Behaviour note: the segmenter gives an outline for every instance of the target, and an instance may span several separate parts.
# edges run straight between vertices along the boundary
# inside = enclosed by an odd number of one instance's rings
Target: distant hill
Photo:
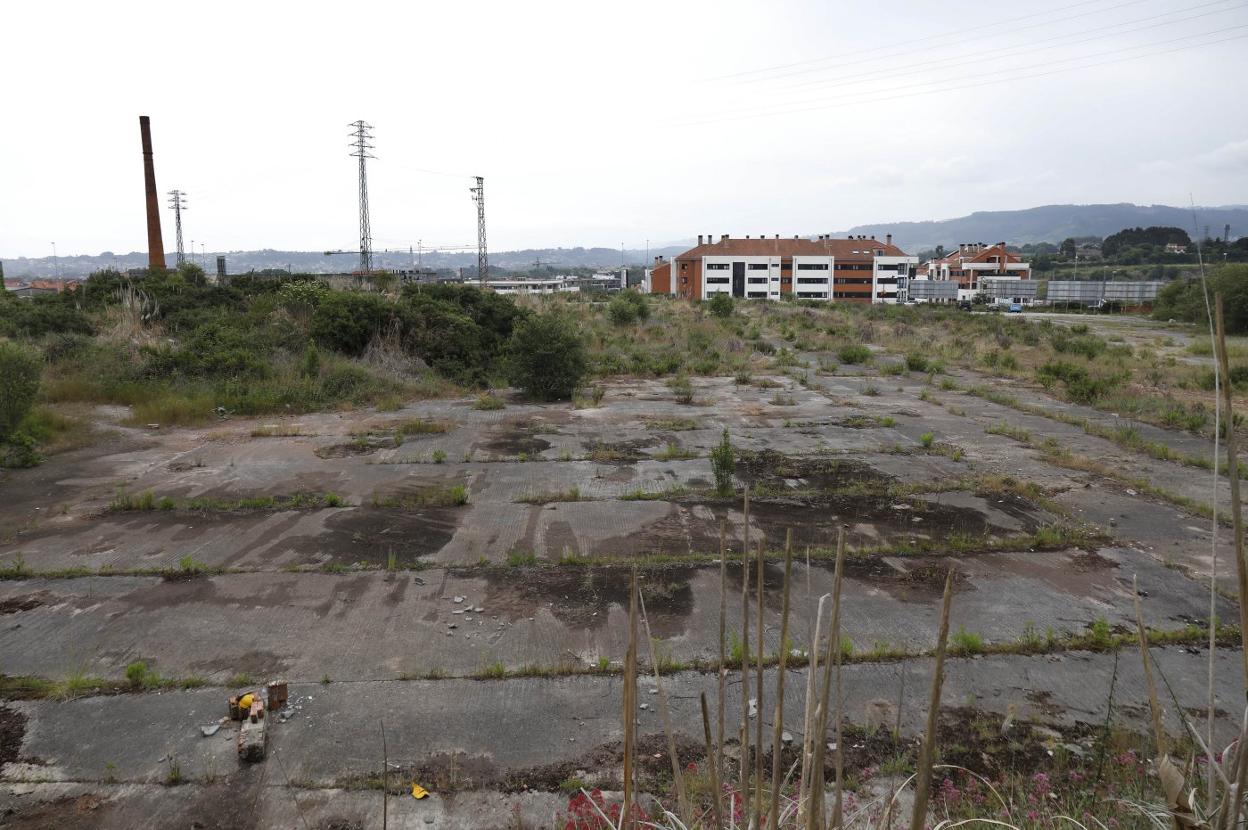
[[[866,234],[882,239],[891,232],[895,243],[911,254],[940,245],[948,249],[964,242],[973,242],[1021,244],[1043,242],[1060,243],[1064,238],[1082,236],[1106,236],[1128,227],[1161,225],[1179,227],[1193,233],[1192,209],[1159,205],[1141,206],[1128,203],[1087,205],[1050,205],[1020,210],[975,212],[967,216],[944,220],[860,225],[832,235]],[[1198,233],[1203,235],[1206,224],[1212,237],[1220,237],[1226,224],[1230,223],[1232,240],[1248,232],[1248,206],[1226,206],[1222,207],[1197,207]]]
[[[1145,206],[1124,203],[1092,205],[1051,205],[1012,211],[984,211],[953,219],[860,225],[832,235],[869,234],[881,239],[892,232],[895,243],[911,254],[943,244],[947,250],[962,242],[1057,243],[1068,237],[1107,236],[1125,228],[1160,225],[1180,227],[1192,233],[1191,209],[1159,205]],[[333,273],[353,270],[357,259],[350,254],[327,256],[322,252],[268,250],[207,252],[205,267],[213,273],[218,252],[226,255],[228,272],[234,274],[255,270],[289,268],[300,273]],[[51,257],[3,259],[4,275],[9,278],[81,277],[105,268],[128,269],[145,267],[147,258],[144,252],[117,254],[108,251],[96,256],[65,256],[54,262]],[[490,266],[519,271],[532,270],[537,262],[555,268],[618,268],[621,263],[620,249],[572,247],[490,251]],[[1248,232],[1248,206],[1196,207],[1200,235],[1207,225],[1212,236],[1220,237],[1226,224],[1230,224],[1232,240]],[[475,269],[476,255],[474,251],[447,253],[426,251],[420,259],[424,269]],[[693,246],[692,238],[687,243],[644,249],[623,250],[623,263],[635,266],[657,255],[671,257]],[[406,251],[375,252],[374,267],[399,270],[410,268],[411,260]]]
[[[350,254],[327,256],[322,252],[266,250],[251,251],[207,252],[205,269],[215,274],[217,254],[226,256],[228,273],[235,274],[256,270],[289,268],[296,273],[338,273],[354,270],[359,256]],[[106,252],[99,255],[63,256],[55,261],[50,257],[3,259],[4,276],[12,279],[23,278],[84,277],[93,272],[107,268],[122,270],[147,267],[147,252],[133,252],[122,254]],[[621,263],[621,249],[572,247],[489,252],[491,267],[521,271],[531,269],[538,263],[556,268],[618,268]],[[421,267],[427,269],[475,269],[477,260],[476,251],[448,253],[424,251],[420,260]],[[652,261],[655,255],[671,256],[687,249],[688,245],[623,251],[625,265],[640,266],[648,254]],[[383,251],[374,253],[374,267],[395,270],[409,269],[412,262],[408,252]],[[176,258],[170,252],[166,259],[171,265]]]

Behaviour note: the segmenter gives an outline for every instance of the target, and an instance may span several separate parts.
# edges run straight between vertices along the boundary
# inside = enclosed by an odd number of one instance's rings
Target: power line
[[[946,41],[951,36],[977,32],[1033,18],[1094,4],[1104,0],[1084,0],[1066,6],[980,25],[912,39],[895,43],[889,48],[893,50],[935,40],[944,41],[946,45],[954,45],[978,38],[965,38]],[[835,56],[826,56],[712,77],[706,80],[723,80],[767,73],[795,67],[832,61]],[[1065,17],[1050,19],[1013,30],[1018,31],[1050,25],[1113,10],[1128,5],[1136,4],[1145,0],[1128,0],[1117,5]],[[871,57],[838,63],[833,66],[847,66],[887,59],[894,54],[879,54]],[[806,70],[764,79],[768,80],[817,70]]]
[[[751,112],[679,123],[674,126],[697,126],[732,121],[816,111],[854,103],[876,103],[932,94],[969,89],[1022,80],[1044,77],[1080,69],[1087,69],[1223,43],[1248,37],[1247,33],[1230,37],[1118,58],[1023,75],[1004,76],[997,72],[978,73],[950,79],[897,86],[875,92],[857,92],[825,98],[791,102],[777,108],[757,109]],[[1018,68],[1010,71],[1017,72],[1072,60],[1085,60],[1137,49],[1141,49],[1248,28],[1248,24],[1233,26],[1162,41]],[[974,81],[981,78],[990,78],[986,81],[922,90],[949,81]],[[895,96],[880,93],[901,92]],[[910,93],[903,90],[919,90]]]
[[[371,233],[366,172],[366,159],[376,157],[367,152],[374,147],[367,142],[374,137],[368,132],[373,127],[360,119],[350,125],[354,128],[352,147],[355,151],[348,155],[359,159],[359,212],[360,234],[360,271],[366,274],[372,271]]]
[[[483,177],[475,176],[476,186],[471,188],[472,198],[477,205],[478,223],[478,281],[483,287],[488,275],[488,260],[486,236]]]
[[[810,87],[832,87],[843,86],[859,78],[868,78],[880,80],[902,77],[913,74],[915,69],[943,64],[942,69],[998,60],[1002,57],[1016,57],[1057,48],[1073,46],[1117,36],[1136,33],[1163,26],[1170,26],[1196,19],[1222,13],[1228,9],[1215,9],[1186,17],[1165,20],[1136,28],[1072,40],[1066,33],[1033,41],[1027,44],[977,51],[972,58],[960,59],[956,56],[929,60],[905,65],[881,72],[871,70],[833,78],[805,81],[785,88],[796,89]],[[1211,6],[1222,6],[1234,0],[1214,0],[1210,2],[1165,13],[1095,28],[1083,33],[1101,32],[1155,20]],[[1045,46],[1036,46],[1045,43],[1053,44]]]
[[[185,263],[185,258],[181,212],[187,208],[185,202],[186,195],[182,190],[175,189],[168,192],[170,198],[169,205],[173,208],[175,215],[176,239],[176,262],[179,267]]]

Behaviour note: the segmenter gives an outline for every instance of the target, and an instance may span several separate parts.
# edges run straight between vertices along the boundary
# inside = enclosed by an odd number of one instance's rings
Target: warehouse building
[[[646,276],[649,293],[674,295],[692,300],[705,300],[719,294],[748,299],[779,299],[790,294],[799,299],[869,303],[897,303],[919,261],[892,244],[891,234],[883,242],[863,235],[836,239],[826,235],[815,238],[766,236],[737,238],[722,234],[718,241],[698,236],[698,245],[666,262],[658,257]]]

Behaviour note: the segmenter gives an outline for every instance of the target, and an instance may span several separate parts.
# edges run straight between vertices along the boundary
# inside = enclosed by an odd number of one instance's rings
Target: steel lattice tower
[[[169,203],[175,214],[176,242],[176,263],[179,267],[185,263],[185,258],[181,212],[187,208],[185,201],[186,195],[182,190],[174,189],[168,193],[170,198]]]
[[[488,273],[488,261],[484,204],[483,176],[476,176],[476,186],[471,188],[472,198],[477,203],[478,223],[478,282],[484,286]]]
[[[374,137],[368,132],[373,127],[362,120],[357,120],[350,125],[354,128],[351,156],[359,158],[359,211],[360,233],[360,272],[370,273],[372,269],[372,251],[366,171],[366,159],[376,157],[367,152],[374,147],[367,142]]]

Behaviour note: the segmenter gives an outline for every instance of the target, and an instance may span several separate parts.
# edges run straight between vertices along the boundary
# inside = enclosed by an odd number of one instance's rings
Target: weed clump
[[[715,494],[721,497],[731,496],[733,489],[733,477],[735,470],[735,452],[730,440],[728,431],[725,427],[722,434],[721,441],[711,452],[711,459],[712,471],[715,482]]]

